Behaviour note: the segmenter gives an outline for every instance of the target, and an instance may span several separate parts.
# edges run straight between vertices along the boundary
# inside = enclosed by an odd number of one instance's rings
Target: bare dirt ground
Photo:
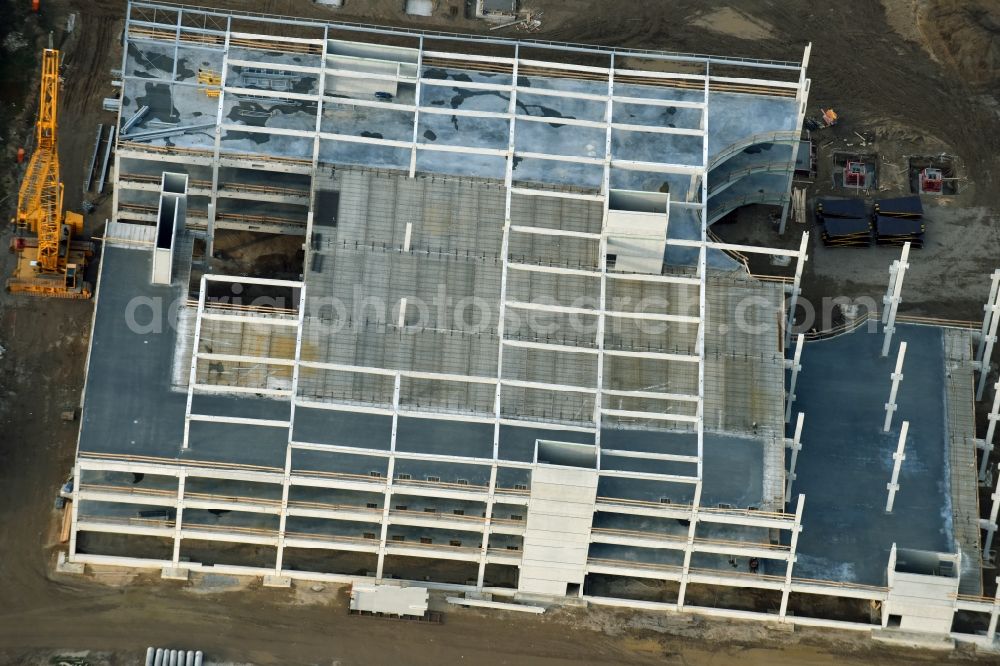
[[[225,591],[203,581],[187,585],[140,579],[127,584],[104,572],[71,578],[50,573],[56,549],[54,498],[71,465],[77,425],[60,421],[60,413],[79,399],[93,304],[0,296],[0,559],[0,664],[46,663],[62,648],[93,650],[92,663],[127,664],[149,644],[202,648],[215,658],[264,664],[582,664],[887,664],[940,663],[944,658],[877,648],[855,636],[804,631],[788,634],[756,624],[734,624],[673,615],[564,611],[540,618],[450,609],[444,627],[382,622],[346,617],[341,596],[303,602],[308,592],[257,589]],[[904,297],[915,312],[966,319],[978,317],[997,249],[996,130],[1000,105],[993,92],[1000,77],[996,4],[990,0],[889,0],[839,5],[746,0],[719,7],[692,0],[619,0],[615,2],[532,0],[526,4],[544,12],[541,39],[795,60],[806,42],[813,41],[811,109],[834,106],[843,117],[841,125],[818,138],[827,154],[871,131],[884,163],[897,163],[907,155],[947,153],[957,156],[963,180],[962,193],[931,208],[930,245],[913,257]],[[42,17],[25,18],[27,2],[5,4],[3,37],[17,31],[30,50],[4,49],[0,131],[6,140],[0,172],[0,213],[9,218],[16,195],[12,155],[29,134],[38,78],[27,73],[48,29],[65,52],[66,75],[60,137],[67,208],[79,211],[81,183],[96,123],[112,121],[100,108],[100,99],[111,94],[109,69],[118,66],[124,3],[119,0],[43,0]],[[403,15],[398,0],[347,0],[343,10],[324,8],[306,0],[217,0],[213,6],[464,32],[485,32],[485,25],[463,18],[463,0],[435,0],[434,17],[416,20]],[[805,289],[809,296],[881,292],[893,250],[835,251],[814,247]],[[742,221],[728,232],[781,243],[761,228],[745,229]],[[86,221],[88,233],[97,232],[108,211],[108,201]],[[76,30],[67,39],[60,29],[70,11],[77,12]],[[815,193],[824,193],[830,173],[822,158]],[[10,273],[11,257],[0,252],[0,273]]]
[[[57,576],[44,585],[61,590],[57,606],[35,603],[28,612],[0,614],[0,663],[49,664],[52,657],[84,652],[92,666],[130,664],[150,645],[203,650],[214,662],[294,665],[305,664],[344,666],[375,664],[527,664],[549,666],[634,664],[689,665],[731,664],[737,659],[749,666],[856,666],[880,662],[890,665],[939,663],[938,656],[871,646],[852,634],[802,631],[791,634],[754,623],[730,623],[678,615],[650,615],[601,609],[552,611],[542,616],[454,608],[434,599],[431,606],[446,611],[443,626],[348,616],[344,589],[320,586],[278,590],[249,586],[231,576],[197,576],[188,585],[98,569],[87,579]],[[949,661],[969,664],[972,655],[956,654]],[[781,641],[781,651],[761,646]]]

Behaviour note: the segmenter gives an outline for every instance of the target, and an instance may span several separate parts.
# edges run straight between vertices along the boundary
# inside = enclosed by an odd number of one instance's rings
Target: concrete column
[[[998,323],[1000,323],[1000,314],[997,310],[1000,306],[1000,292],[999,290],[992,305],[991,304],[992,313],[987,334],[984,339],[982,356],[979,360],[980,371],[979,382],[977,387],[976,398],[977,401],[981,400],[985,386],[986,380],[989,373],[993,348],[997,340],[997,335]]]
[[[802,528],[801,524],[804,505],[804,495],[799,493],[795,515],[795,525],[791,531],[790,540],[790,550],[788,559],[786,565],[785,580],[779,612],[779,618],[784,619],[787,613],[787,606],[791,588],[793,566],[796,559],[797,545],[798,538]]]
[[[881,322],[884,326],[888,320],[888,316],[891,302],[892,294],[896,279],[899,262],[898,260],[894,260],[889,269],[889,280],[886,292],[882,299],[883,307],[881,318]]]
[[[791,451],[791,456],[785,491],[784,500],[786,504],[790,500],[793,483],[796,478],[795,470],[797,462],[798,453],[801,449],[801,436],[804,420],[804,413],[799,411],[793,437],[789,444]]]
[[[801,369],[800,361],[804,342],[804,334],[800,333],[797,337],[796,348],[793,359],[790,366],[791,374],[788,393],[786,398],[785,421],[787,424],[790,420],[792,405],[796,397],[795,393],[798,374]]]
[[[905,458],[904,449],[909,425],[909,421],[903,421],[896,452],[893,454],[894,464],[891,482],[887,484],[888,494],[886,508],[886,512],[891,513],[893,507],[895,495],[899,488],[898,480],[902,462]]]
[[[987,535],[984,542],[983,559],[987,561],[992,545],[992,541],[997,528],[997,519],[1000,512],[1000,492],[998,492],[997,483],[1000,483],[1000,465],[998,465],[994,489],[991,499],[992,500],[990,516],[988,520],[985,524],[980,520],[981,527],[987,530]]]
[[[904,340],[900,345],[894,372],[889,375],[892,381],[889,399],[885,406],[886,415],[883,427],[883,432],[889,432],[893,415],[897,408],[896,399],[899,385],[903,378],[902,369],[906,351],[907,344]]]
[[[990,455],[993,449],[993,443],[997,422],[1000,417],[1000,380],[994,386],[995,393],[990,413],[988,416],[988,425],[986,435],[982,443],[982,447],[983,453],[980,464],[978,477],[980,482],[985,480],[988,463]]]
[[[218,197],[221,145],[221,127],[224,121],[224,105],[226,93],[231,30],[232,17],[226,17],[226,33],[223,51],[222,67],[220,73],[220,81],[219,94],[217,100],[215,133],[213,147],[211,189],[208,210],[208,218],[206,236],[206,261],[209,271],[212,264],[211,260],[214,252],[214,238]]]
[[[892,294],[890,298],[889,309],[885,330],[885,338],[881,354],[883,358],[887,356],[891,345],[891,339],[895,329],[894,325],[900,297],[905,272],[909,265],[907,261],[911,243],[907,242],[904,245],[901,257],[899,261],[892,289]]]
[[[207,290],[206,278],[203,274],[200,281],[199,296],[193,340],[185,412],[185,419],[182,443],[182,449],[189,449],[190,422],[193,399],[193,387],[197,380],[197,366],[200,334],[202,319],[205,309],[206,294]]]
[[[788,322],[785,333],[785,347],[789,346],[791,341],[792,330],[794,326],[795,316],[795,310],[797,306],[797,302],[801,289],[801,280],[804,267],[804,263],[808,258],[807,254],[809,238],[809,232],[803,232],[800,244],[799,254],[796,259],[796,269],[791,292],[788,317]]]
[[[281,507],[279,518],[278,539],[275,567],[275,576],[280,576],[283,565],[283,554],[285,543],[285,538],[287,519],[290,482],[292,449],[291,446],[286,446],[286,457],[282,490]]]
[[[206,245],[206,265],[210,268],[212,259],[214,252],[214,239],[216,216],[216,207],[214,200],[208,203],[207,212]]]
[[[384,563],[387,546],[388,529],[393,489],[395,457],[395,453],[397,438],[401,384],[401,374],[397,372],[394,379],[392,424],[391,428],[390,451],[387,468],[387,482],[384,501],[377,566],[376,579],[380,583],[383,577]]]
[[[896,551],[896,543],[893,541],[890,552],[887,569],[887,587],[891,589],[894,583],[894,572],[897,554]],[[884,630],[888,625],[889,615],[886,611],[884,602],[883,604],[882,609],[881,625]]]
[[[811,43],[808,43],[804,50],[798,85],[796,92],[797,111],[796,130],[801,134],[804,119],[809,88],[809,80],[805,77],[811,52]],[[787,222],[794,178],[794,165],[798,149],[798,144],[792,144],[792,163],[789,170],[785,192],[788,197],[783,205],[778,234],[784,235]]]
[[[695,491],[693,501],[687,540],[685,547],[683,567],[678,593],[677,606],[677,610],[683,609],[689,575],[691,558],[693,553],[693,543],[698,517],[698,508],[700,504],[702,489],[702,482],[700,481],[695,484]]]
[[[984,315],[975,361],[979,364],[979,369],[982,370],[982,362],[986,339],[988,332],[991,320],[997,312],[997,302],[998,287],[1000,287],[1000,269],[994,271],[991,277],[991,288],[989,298],[983,307],[984,311]]]
[[[183,510],[186,475],[186,470],[179,470],[178,475],[178,486],[176,506],[174,545],[172,559],[173,567],[177,568],[179,565],[181,541],[181,535],[183,527]]]
[[[794,164],[789,172],[788,183],[786,190],[789,194],[789,197],[783,203],[779,226],[778,235],[783,236],[784,235],[790,207],[790,194],[793,180],[794,170]],[[793,154],[798,150],[798,146],[792,145]]]
[[[70,508],[72,513],[71,518],[71,525],[70,538],[67,556],[67,559],[72,562],[76,554],[77,534],[77,527],[79,512],[79,499],[80,487],[82,480],[79,464],[74,464],[74,479],[72,504]]]
[[[415,85],[413,125],[410,153],[409,176],[411,179],[415,177],[417,157],[417,150],[419,119],[419,110],[421,103],[421,87],[420,76],[419,74]],[[418,44],[417,71],[419,73],[423,71],[423,60],[424,36],[420,35]],[[512,86],[517,86],[517,78],[515,73],[512,82]],[[514,70],[516,74],[517,61],[515,58]],[[515,93],[511,91],[511,101]],[[511,104],[513,107],[513,100]]]
[[[393,455],[388,460],[386,490],[384,496],[384,502],[380,534],[380,541],[378,553],[376,576],[376,581],[381,583],[383,575],[389,520],[389,514],[392,498],[392,488],[394,472],[394,465],[395,459]]]
[[[477,580],[477,588],[481,590],[484,586],[485,568],[487,561],[489,542],[491,531],[492,513],[495,499],[496,483],[498,466],[495,460],[491,468],[489,484],[489,492],[486,507],[486,513],[483,534],[481,544],[481,552]]]
[[[1000,614],[1000,576],[995,579],[997,586],[994,598],[993,607],[991,612],[989,626],[987,632],[987,636],[990,641],[994,640],[998,621],[998,614]]]

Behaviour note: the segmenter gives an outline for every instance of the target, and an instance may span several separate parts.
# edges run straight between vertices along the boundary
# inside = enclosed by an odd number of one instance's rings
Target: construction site
[[[120,570],[156,589],[224,576],[259,581],[258,595],[327,585],[351,587],[351,608],[378,613],[381,593],[398,609],[440,593],[436,614],[546,612],[673,614],[834,636],[844,632],[939,655],[993,654],[1000,607],[993,542],[1000,510],[994,428],[1000,417],[1000,386],[992,359],[1000,320],[1000,270],[981,264],[967,279],[980,285],[941,311],[925,278],[939,258],[949,201],[971,196],[963,161],[914,157],[896,174],[865,132],[843,140],[844,114],[813,100],[815,45],[806,41],[793,61],[537,39],[551,15],[485,2],[465,21],[492,20],[480,35],[337,20],[331,9],[261,13],[134,0],[124,5],[120,46],[93,75],[104,107],[96,127],[79,127],[83,199],[65,196],[56,137],[76,123],[57,112],[65,66],[51,34],[43,55],[33,143],[17,191],[8,292],[27,303],[89,304],[79,396],[61,398],[61,428],[77,437],[53,524],[52,575],[69,582]],[[857,281],[834,285],[837,270]]]

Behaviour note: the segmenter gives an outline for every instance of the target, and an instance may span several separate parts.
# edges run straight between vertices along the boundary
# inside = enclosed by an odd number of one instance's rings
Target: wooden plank
[[[63,510],[60,533],[59,539],[59,543],[63,544],[68,542],[70,538],[72,522],[72,500],[67,500],[64,505]]]

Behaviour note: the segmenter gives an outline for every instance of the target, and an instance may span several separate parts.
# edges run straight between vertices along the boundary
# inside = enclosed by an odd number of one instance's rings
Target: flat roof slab
[[[186,394],[169,390],[176,341],[176,331],[167,324],[165,308],[181,295],[178,287],[150,285],[151,253],[143,250],[104,246],[91,351],[88,366],[79,447],[81,452],[122,453],[159,456],[176,455],[182,440]],[[153,310],[163,316],[159,332],[130,328],[126,315],[137,297],[145,299],[151,307],[136,308],[134,318],[139,323],[150,324]]]
[[[793,412],[805,412],[801,451],[798,458],[793,496],[803,492],[806,497],[795,574],[799,577],[883,585],[891,546],[954,553],[950,492],[943,337],[940,328],[897,324],[897,335],[888,359],[880,356],[884,336],[862,330],[827,340],[807,343],[803,352]],[[885,409],[900,340],[908,345],[896,412],[890,433],[882,433]],[[893,512],[887,515],[884,508],[902,421],[911,422]]]

